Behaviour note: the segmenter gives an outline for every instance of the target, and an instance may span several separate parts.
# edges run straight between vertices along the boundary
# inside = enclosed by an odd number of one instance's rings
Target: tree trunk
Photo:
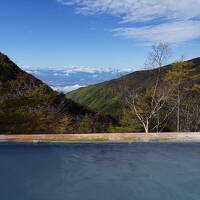
[[[157,124],[156,129],[157,133],[159,133],[159,129],[160,121],[160,116],[158,112],[157,119]]]
[[[178,87],[178,91],[177,102],[177,132],[180,132],[180,90]]]
[[[145,133],[149,133],[149,122],[148,119],[144,128],[145,129]]]

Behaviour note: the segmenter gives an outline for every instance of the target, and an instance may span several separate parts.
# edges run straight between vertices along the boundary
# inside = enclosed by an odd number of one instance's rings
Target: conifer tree
[[[172,65],[171,69],[168,71],[165,77],[165,81],[168,83],[169,87],[171,87],[173,91],[173,97],[175,97],[175,102],[177,109],[176,108],[177,120],[177,124],[176,122],[177,128],[177,132],[180,132],[181,130],[181,107],[183,103],[184,96],[190,89],[191,91],[192,86],[191,86],[189,81],[193,79],[193,74],[194,70],[193,69],[193,63],[189,62],[185,62],[181,59],[182,60],[178,61]]]

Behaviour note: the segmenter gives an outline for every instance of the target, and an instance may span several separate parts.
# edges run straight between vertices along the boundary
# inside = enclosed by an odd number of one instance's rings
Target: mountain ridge
[[[100,132],[105,131],[105,127],[112,122],[112,118],[97,113],[86,107],[72,101],[74,100],[66,99],[64,95],[52,90],[51,88],[40,80],[22,70],[5,55],[0,52],[0,133],[43,133],[50,132],[59,133]]]
[[[108,114],[114,115],[113,114],[114,109],[117,114],[115,116],[119,115],[118,111],[118,107],[122,106],[120,102],[121,95],[118,95],[119,90],[123,90],[123,86],[134,89],[143,88],[147,88],[151,87],[154,82],[156,78],[156,75],[159,69],[160,68],[156,68],[156,69],[136,71],[121,77],[117,79],[115,79],[101,83],[78,89],[67,94],[66,93],[67,98],[69,98],[83,105],[87,105],[90,108],[94,110],[100,110]],[[200,73],[200,57],[199,57],[185,61],[188,62],[192,62],[194,65],[194,67],[197,71],[197,73]],[[172,64],[161,67],[161,76],[162,76],[169,70],[172,65],[170,65]]]

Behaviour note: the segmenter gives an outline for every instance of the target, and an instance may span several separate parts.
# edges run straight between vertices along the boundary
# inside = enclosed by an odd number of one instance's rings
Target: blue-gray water
[[[0,199],[3,200],[200,200],[200,144],[194,143],[177,144],[173,143],[155,144],[151,143],[143,144],[138,143],[134,144],[42,144],[35,145],[31,144],[10,144],[2,143],[0,146]]]

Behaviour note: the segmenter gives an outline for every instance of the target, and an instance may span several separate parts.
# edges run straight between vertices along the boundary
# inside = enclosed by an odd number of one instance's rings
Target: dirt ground
[[[49,134],[31,135],[27,134],[21,135],[0,135],[0,142],[5,142],[3,141],[10,142],[58,142],[191,142],[200,142],[200,132],[198,133],[151,133],[147,134],[143,133],[117,133],[109,134],[111,133],[97,134],[99,133],[93,134]]]

